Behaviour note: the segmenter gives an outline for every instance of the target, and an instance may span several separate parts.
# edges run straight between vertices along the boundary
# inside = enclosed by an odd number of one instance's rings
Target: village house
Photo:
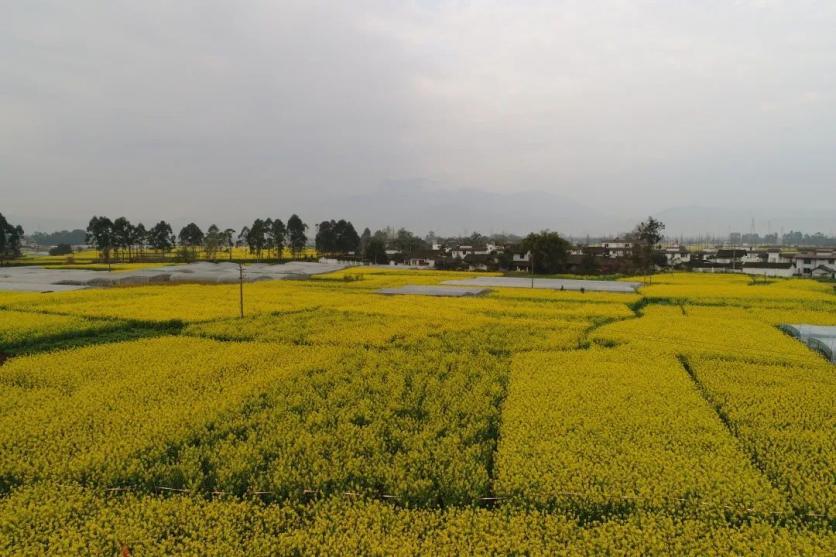
[[[531,266],[531,261],[530,259],[531,255],[530,251],[522,252],[519,249],[511,251],[510,270],[515,271],[529,271]]]
[[[817,251],[813,252],[799,253],[794,255],[793,260],[794,274],[802,276],[813,276],[813,271],[822,265],[832,269],[836,262],[836,252],[832,251]]]
[[[412,255],[404,260],[405,264],[411,267],[422,268],[436,268],[436,262],[444,256],[443,252],[435,250],[427,250]]]
[[[814,278],[823,278],[836,279],[836,266],[820,265],[812,270],[810,274]]]
[[[679,245],[666,248],[662,251],[665,257],[667,265],[671,267],[687,264],[691,261],[691,254],[685,246],[677,246]]]
[[[494,242],[481,245],[459,245],[454,247],[449,250],[449,256],[458,259],[463,259],[470,255],[488,255],[496,253],[498,250],[498,246]]]
[[[836,265],[831,266],[825,265],[820,265],[814,269],[810,272],[810,276],[814,278],[823,278],[836,279]]]
[[[621,239],[617,239],[615,240],[602,242],[599,247],[603,248],[604,255],[608,257],[614,258],[629,257],[632,253],[632,242]]]
[[[725,248],[717,250],[715,255],[707,257],[707,260],[713,263],[723,265],[741,265],[744,261],[744,257],[747,257],[749,253],[747,249],[738,248],[728,249]],[[754,261],[748,261],[751,262],[756,262]]]
[[[766,253],[767,257],[765,262],[772,263],[792,263],[793,259],[792,255],[789,255],[782,252],[780,248],[769,248]]]
[[[794,269],[791,262],[778,262],[772,263],[765,261],[747,262],[743,263],[741,270],[744,274],[760,276],[777,277],[784,277],[786,278],[794,276]]]

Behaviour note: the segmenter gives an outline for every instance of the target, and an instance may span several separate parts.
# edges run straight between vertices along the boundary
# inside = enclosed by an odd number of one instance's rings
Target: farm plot
[[[505,404],[498,456],[497,495],[511,498],[513,503],[576,513],[589,520],[642,511],[663,511],[674,515],[736,517],[786,512],[787,506],[785,499],[751,463],[711,408],[706,404],[674,358],[648,358],[631,350],[595,348],[582,353],[531,353],[514,358],[510,391]]]
[[[736,277],[666,275],[640,290],[654,295],[499,288],[483,297],[379,296],[376,289],[468,277],[443,273],[348,269],[304,281],[261,282],[245,285],[245,319],[238,319],[238,286],[220,285],[149,286],[48,294],[0,293],[0,316],[16,315],[29,328],[0,327],[10,343],[29,338],[34,355],[17,355],[0,366],[0,554],[241,554],[521,553],[544,554],[830,554],[835,544],[833,365],[777,329],[776,323],[834,324],[830,293],[807,280],[752,286]],[[127,331],[154,330],[156,338],[111,343],[123,333],[82,335],[100,323],[119,323]],[[49,337],[78,334],[89,346],[54,345]]]
[[[108,331],[118,330],[125,327],[126,323],[113,320],[92,320],[70,316],[49,315],[36,313],[0,310],[0,350],[20,350],[48,340],[66,339],[81,336],[87,336]]]
[[[493,452],[508,361],[482,352],[479,347],[460,353],[437,351],[425,355],[421,350],[359,351],[250,343],[227,343],[180,337],[96,347],[16,359],[0,369],[0,489],[49,479],[109,487],[128,485],[148,490],[157,486],[203,493],[217,490],[242,495],[249,491],[263,491],[277,499],[303,497],[305,490],[326,492],[354,490],[395,495],[407,502],[470,502],[488,492],[488,465]]]
[[[819,361],[812,352],[774,326],[743,308],[694,306],[689,304],[673,305],[649,305],[642,310],[642,317],[605,325],[594,332],[593,337],[602,342],[628,345],[647,354],[684,354],[688,355],[705,354],[748,361],[771,363],[776,361],[802,363],[814,365]]]
[[[323,350],[285,350],[262,346],[226,344],[200,339],[163,338],[90,347],[12,359],[0,368],[0,478],[0,489],[50,478],[113,487],[124,483],[151,486],[179,472],[178,487],[187,487],[197,479],[184,470],[165,471],[163,465],[170,456],[188,452],[189,443],[212,430],[214,421],[229,412],[236,412],[247,397],[261,391],[296,367],[311,368],[340,356]]]
[[[313,345],[378,348],[397,347],[407,348],[424,339],[435,339],[453,351],[455,343],[460,343],[460,348],[475,347],[480,350],[509,353],[514,351],[571,349],[577,347],[587,329],[593,324],[594,320],[579,319],[577,315],[567,315],[565,319],[538,319],[531,317],[487,315],[481,311],[457,311],[454,316],[443,310],[435,311],[426,307],[419,308],[411,315],[409,311],[389,312],[384,308],[373,306],[381,313],[371,313],[367,307],[359,311],[343,306],[336,309],[323,309],[257,316],[250,318],[221,320],[191,324],[184,329],[185,334],[225,340],[252,340],[299,345]]]
[[[689,359],[689,366],[711,401],[758,465],[775,485],[786,494],[798,515],[813,514],[830,521],[836,521],[836,414],[833,407],[836,382],[832,365],[822,361],[816,366],[777,364],[767,365],[703,356]]]
[[[489,510],[473,508],[405,509],[388,503],[344,498],[325,499],[305,505],[277,504],[264,505],[256,501],[200,498],[187,496],[161,497],[129,493],[113,497],[78,487],[42,484],[20,490],[0,502],[0,553],[27,555],[108,555],[128,551],[135,554],[253,556],[312,554],[388,555],[463,555],[467,554],[600,555],[648,554],[723,555],[762,554],[789,555],[828,555],[836,542],[836,536],[831,532],[776,525],[756,520],[737,526],[650,514],[583,525],[571,517],[520,510]]]

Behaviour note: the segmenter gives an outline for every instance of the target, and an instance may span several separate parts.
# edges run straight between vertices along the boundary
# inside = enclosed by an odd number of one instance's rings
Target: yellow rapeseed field
[[[497,288],[479,297],[382,296],[377,289],[471,277],[475,274],[356,267],[306,280],[245,283],[245,317],[240,319],[238,285],[159,285],[31,294],[0,292],[0,555],[138,554],[231,555],[316,554],[732,554],[829,555],[836,547],[836,415],[834,365],[776,327],[786,321],[836,325],[836,296],[830,284],[798,279],[757,283],[736,275],[673,274],[657,276],[635,294]]]

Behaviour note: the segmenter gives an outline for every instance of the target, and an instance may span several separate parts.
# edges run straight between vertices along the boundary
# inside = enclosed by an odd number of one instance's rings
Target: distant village
[[[655,270],[686,270],[711,273],[739,273],[771,277],[785,277],[800,276],[818,278],[836,278],[836,248],[804,248],[785,246],[770,246],[724,245],[709,247],[673,243],[659,247],[654,254]],[[531,267],[531,253],[520,249],[519,244],[488,241],[471,244],[434,242],[430,249],[407,255],[393,249],[386,250],[390,265],[433,269],[529,272]],[[566,259],[565,273],[570,274],[625,274],[633,271],[633,242],[623,237],[581,245],[576,244],[571,248]]]
[[[184,257],[198,249],[204,258],[214,260],[223,251],[232,259],[232,248],[242,249],[258,258],[282,260],[286,254],[295,259],[347,260],[360,264],[456,271],[497,271],[519,273],[556,274],[593,275],[623,275],[666,270],[683,270],[708,273],[739,273],[764,277],[801,277],[836,279],[836,239],[819,233],[809,235],[792,231],[782,236],[732,233],[723,239],[673,240],[663,237],[664,224],[651,218],[637,226],[633,232],[612,238],[572,239],[547,231],[522,237],[509,234],[486,236],[476,233],[463,237],[437,237],[433,233],[420,237],[405,229],[386,228],[372,233],[367,227],[358,235],[350,221],[325,221],[313,227],[314,237],[306,236],[307,225],[294,214],[286,225],[279,219],[258,219],[238,232],[211,225],[205,233],[192,222],[175,236],[170,225],[163,221],[146,231],[141,223],[135,226],[121,216],[114,221],[94,216],[88,229],[25,236],[22,229],[6,222],[7,236],[29,251],[68,254],[91,246],[105,254],[112,250],[123,258],[126,253],[131,261],[153,258],[155,253],[146,253],[146,247],[158,254],[171,251]],[[543,257],[552,258],[545,267]]]

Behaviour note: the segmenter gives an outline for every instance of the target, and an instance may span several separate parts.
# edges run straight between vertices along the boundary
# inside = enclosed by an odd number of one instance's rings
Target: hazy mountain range
[[[731,232],[749,232],[753,229],[760,234],[792,231],[836,233],[836,213],[827,209],[751,209],[735,207],[689,206],[646,211],[629,217],[613,215],[602,209],[580,203],[569,197],[540,191],[501,193],[461,189],[434,189],[419,183],[388,185],[372,192],[331,196],[323,199],[313,197],[300,199],[283,212],[297,212],[311,227],[322,220],[333,218],[349,218],[359,230],[367,226],[373,230],[387,226],[406,228],[420,234],[432,231],[439,235],[466,235],[476,231],[486,234],[504,232],[521,234],[544,229],[549,229],[577,237],[615,235],[630,230],[636,223],[650,215],[660,219],[667,225],[667,234],[673,237],[707,235],[725,237]],[[6,215],[12,222],[22,224],[28,232],[78,228],[84,228],[89,217],[79,218],[14,215]],[[214,221],[221,226],[239,228],[256,217],[276,216],[275,210],[265,210],[263,214],[255,214],[250,207],[230,208],[227,217],[215,218],[195,214],[193,220],[204,228]],[[143,221],[147,225],[162,219],[169,220],[177,229],[187,223],[162,211],[156,215],[138,215],[124,212],[131,221]]]

